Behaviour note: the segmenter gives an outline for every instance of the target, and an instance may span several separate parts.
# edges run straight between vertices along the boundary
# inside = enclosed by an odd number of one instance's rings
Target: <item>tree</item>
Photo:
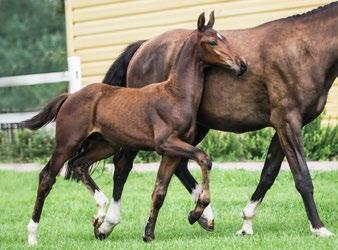
[[[62,0],[0,0],[0,76],[8,76],[37,73],[63,71],[67,69],[65,33],[65,28],[64,5]],[[28,86],[30,87],[16,87],[0,88],[0,112],[10,112],[39,109],[50,98],[66,89],[66,84]]]

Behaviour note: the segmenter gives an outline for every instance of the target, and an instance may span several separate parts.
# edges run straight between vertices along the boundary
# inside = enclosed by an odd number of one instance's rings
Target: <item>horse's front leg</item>
[[[283,115],[286,112],[272,112],[272,117],[271,121],[277,132],[282,147],[286,155],[292,173],[294,178],[296,188],[302,197],[310,224],[311,231],[316,235],[324,237],[332,236],[332,234],[329,230],[325,228],[318,214],[313,195],[313,186],[310,174],[305,159],[301,133],[302,121],[300,114],[296,110],[292,110]]]
[[[180,158],[170,157],[166,156],[162,156],[162,158],[158,172],[154,190],[152,194],[152,206],[148,220],[145,230],[143,238],[145,242],[148,242],[154,240],[155,236],[154,234],[155,226],[160,208],[162,207],[167,191],[169,183],[177,165],[179,164]]]
[[[246,206],[243,210],[241,214],[243,219],[243,223],[242,228],[235,234],[240,236],[253,234],[252,221],[256,213],[256,210],[262,201],[266,193],[270,188],[273,184],[279,172],[283,159],[285,155],[283,151],[279,142],[278,136],[279,135],[275,134],[272,139],[269,148],[268,152],[258,185],[250,200]]]
[[[123,189],[129,174],[133,166],[133,161],[136,155],[137,155],[137,151],[131,151],[122,149],[119,153],[114,156],[114,163],[115,167],[113,180],[114,178],[113,196],[106,215],[102,224],[95,231],[95,235],[97,239],[104,239],[113,231],[114,227],[120,223],[121,196],[122,196]]]

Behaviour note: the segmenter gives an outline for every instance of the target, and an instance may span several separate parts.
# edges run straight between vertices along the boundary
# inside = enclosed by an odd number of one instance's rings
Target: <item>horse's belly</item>
[[[198,123],[209,128],[225,131],[234,132],[244,132],[256,130],[271,125],[269,124],[270,116],[270,107],[267,93],[263,85],[252,77],[248,76],[244,76],[240,78],[232,75],[220,69],[216,69],[211,71],[210,71],[206,78],[204,93],[198,115]]]

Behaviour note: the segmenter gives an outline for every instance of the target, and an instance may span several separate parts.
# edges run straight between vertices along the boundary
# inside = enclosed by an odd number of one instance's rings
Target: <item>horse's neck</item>
[[[178,99],[182,102],[186,102],[196,106],[198,106],[202,95],[203,89],[204,76],[203,71],[205,64],[200,60],[196,46],[196,42],[190,38],[183,44],[173,68],[172,69],[170,75],[170,80],[168,86],[172,95]]]

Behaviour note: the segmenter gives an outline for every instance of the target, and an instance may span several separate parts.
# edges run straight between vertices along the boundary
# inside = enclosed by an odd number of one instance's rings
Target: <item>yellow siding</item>
[[[81,57],[82,62],[83,84],[102,81],[104,75],[113,61],[129,43],[143,39],[147,39],[174,28],[195,28],[197,16],[203,11],[207,13],[214,9],[217,20],[215,29],[232,29],[252,27],[265,22],[307,11],[330,2],[326,0],[240,0],[115,0],[66,0],[67,43],[69,55],[77,55]],[[338,117],[338,82],[335,82],[330,94],[326,108],[327,117],[337,121]]]

